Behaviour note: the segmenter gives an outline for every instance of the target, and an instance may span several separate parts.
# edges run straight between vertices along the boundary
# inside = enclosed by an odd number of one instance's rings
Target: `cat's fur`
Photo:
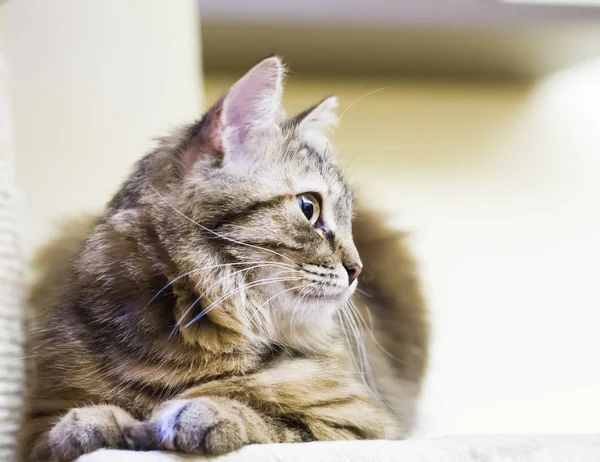
[[[60,238],[48,246],[37,261],[41,276],[32,292],[30,304],[37,317],[38,331],[32,339],[28,397],[22,435],[23,460],[69,460],[100,447],[176,450],[189,453],[221,454],[250,443],[293,442],[316,440],[395,438],[405,436],[412,423],[415,403],[426,366],[428,332],[415,269],[399,234],[386,229],[379,215],[361,209],[352,221],[352,194],[330,156],[326,129],[333,121],[334,99],[330,98],[286,123],[280,120],[283,68],[278,58],[269,58],[252,69],[198,122],[161,141],[158,149],[143,159],[101,216],[68,224]],[[361,359],[360,347],[352,355],[346,337],[354,334],[346,306],[350,296],[372,334],[364,335],[372,374]],[[301,212],[295,195],[314,191],[323,197],[323,219],[314,228]],[[360,285],[366,295],[353,294],[357,282],[349,285],[345,266],[362,263],[365,267]],[[374,391],[368,388],[355,363],[374,380]]]

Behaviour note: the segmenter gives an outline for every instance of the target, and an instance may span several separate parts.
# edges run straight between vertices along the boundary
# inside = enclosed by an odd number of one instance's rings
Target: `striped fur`
[[[24,461],[69,460],[100,447],[173,450],[210,455],[232,451],[245,444],[318,440],[396,438],[408,433],[427,358],[427,327],[413,264],[398,235],[387,230],[377,214],[359,211],[353,225],[353,195],[321,141],[312,143],[319,120],[304,125],[301,118],[282,123],[269,110],[280,112],[281,63],[273,57],[254,68],[199,121],[162,140],[158,148],[142,159],[101,216],[69,224],[59,238],[45,249],[39,260],[40,277],[31,294],[30,305],[37,314],[30,355],[32,362],[22,443]],[[373,387],[362,377],[367,362],[358,361],[350,337],[357,332],[347,305],[356,303],[356,316],[367,318],[367,304],[373,314],[374,340],[365,339],[373,369]],[[314,228],[300,211],[296,196],[309,191],[322,197],[322,218]],[[359,251],[365,266],[367,297],[353,295],[356,283],[349,284],[344,265],[360,264]],[[301,117],[326,115],[331,99]],[[267,119],[257,123],[244,121],[245,111]],[[311,137],[301,131],[310,125]]]

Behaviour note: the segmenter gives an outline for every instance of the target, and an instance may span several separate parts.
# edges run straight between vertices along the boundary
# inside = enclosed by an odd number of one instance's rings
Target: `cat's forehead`
[[[326,210],[333,220],[338,223],[347,223],[351,222],[353,195],[351,190],[332,158],[329,154],[320,152],[292,135],[287,137],[280,149],[280,160],[286,180],[296,195],[306,192],[318,193],[323,199]]]

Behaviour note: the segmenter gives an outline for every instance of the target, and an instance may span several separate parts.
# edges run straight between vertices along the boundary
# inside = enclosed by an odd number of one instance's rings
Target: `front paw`
[[[54,459],[58,461],[71,461],[82,455],[101,448],[130,449],[132,443],[125,438],[124,431],[138,422],[129,414],[119,407],[107,405],[98,405],[72,409],[58,421],[49,433],[49,441]]]
[[[148,420],[129,430],[129,437],[139,446],[146,448],[170,450],[189,454],[210,455],[218,455],[234,451],[248,443],[246,427],[241,417],[234,408],[217,399],[209,398],[195,398],[169,401],[158,407]]]

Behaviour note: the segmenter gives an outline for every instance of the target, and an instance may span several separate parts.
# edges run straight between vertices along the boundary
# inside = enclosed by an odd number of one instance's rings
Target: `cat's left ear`
[[[222,102],[221,115],[221,129],[222,147],[225,154],[234,157],[239,157],[249,148],[248,143],[252,142],[255,137],[277,128],[278,118],[282,113],[282,108],[281,104],[285,69],[279,57],[272,57],[262,61],[231,87]]]
[[[330,141],[333,130],[337,124],[338,120],[336,113],[339,103],[337,97],[331,96],[325,99],[316,105],[301,113],[286,122],[286,125],[292,125],[296,127],[296,131],[301,141],[319,152],[325,152],[329,146]]]

